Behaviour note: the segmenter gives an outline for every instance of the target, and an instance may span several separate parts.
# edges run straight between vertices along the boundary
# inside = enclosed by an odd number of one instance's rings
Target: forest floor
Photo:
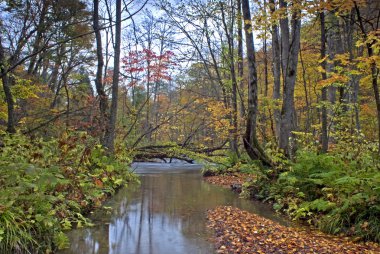
[[[255,177],[254,175],[239,173],[234,173],[232,174],[224,175],[220,175],[210,176],[204,177],[204,180],[212,184],[215,184],[221,186],[225,188],[230,188],[234,185],[241,185],[245,182]]]
[[[380,245],[368,242],[364,243],[354,243],[351,238],[331,236],[312,229],[287,227],[257,215],[229,206],[221,206],[208,211],[208,226],[213,230],[214,234],[213,240],[217,253],[227,254],[244,253],[312,253],[325,254],[329,253],[342,254],[380,253]],[[242,184],[247,177],[245,174],[224,175],[206,177],[204,178],[207,182],[230,188],[231,185]]]

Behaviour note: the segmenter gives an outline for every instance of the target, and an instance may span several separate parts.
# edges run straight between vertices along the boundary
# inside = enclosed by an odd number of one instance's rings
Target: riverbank
[[[229,206],[220,206],[214,209],[209,210],[207,215],[208,225],[212,230],[214,234],[213,243],[218,253],[228,254],[239,253],[335,253],[380,253],[380,245],[371,242],[359,243],[353,243],[352,238],[344,237],[338,237],[330,235],[314,230],[307,230],[283,226],[277,223],[254,214]],[[251,174],[235,173],[223,175],[223,174],[204,177],[206,182],[236,191],[236,186],[240,186],[248,180],[255,176]]]
[[[344,237],[335,237],[315,231],[311,231],[283,226],[277,223],[254,214],[229,206],[220,206],[215,209],[209,210],[207,215],[208,221],[208,226],[214,231],[214,243],[217,253],[227,254],[240,253],[263,253],[267,254],[274,253],[312,253],[327,254],[338,253],[342,254],[373,253],[380,253],[380,245],[372,243],[355,243]]]

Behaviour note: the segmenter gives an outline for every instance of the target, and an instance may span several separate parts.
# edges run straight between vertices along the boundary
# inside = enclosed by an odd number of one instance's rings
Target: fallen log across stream
[[[204,154],[211,157],[211,153],[219,150],[223,150],[228,148],[225,148],[226,142],[225,142],[219,146],[210,148],[185,147],[179,144],[175,145],[155,145],[140,147],[136,149],[135,148],[134,159],[135,162],[153,162],[157,160],[157,159],[162,161],[166,163],[170,163],[173,159],[177,159],[189,163],[193,164],[195,161],[194,154]],[[209,159],[203,158],[205,160]]]

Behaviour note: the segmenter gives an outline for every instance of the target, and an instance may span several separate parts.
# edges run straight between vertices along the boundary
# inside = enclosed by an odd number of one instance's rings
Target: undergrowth
[[[284,212],[296,220],[302,220],[312,225],[319,227],[322,231],[334,234],[342,234],[354,236],[360,239],[380,242],[380,162],[376,144],[365,140],[362,134],[350,135],[346,132],[340,134],[327,154],[320,153],[316,146],[310,146],[306,139],[299,139],[300,148],[293,161],[285,160],[278,154],[279,162],[277,169],[263,169],[259,171],[258,176],[250,182],[244,184],[243,194],[264,200],[272,200],[274,209]],[[274,178],[272,172],[276,173]]]
[[[330,147],[329,152],[324,154],[319,151],[318,142],[311,140],[312,136],[298,133],[298,151],[292,161],[288,159],[271,143],[267,143],[266,152],[277,166],[273,168],[265,168],[260,164],[243,157],[239,159],[233,156],[227,157],[221,165],[208,165],[203,172],[205,176],[229,174],[236,172],[249,173],[257,175],[243,185],[242,196],[253,198],[272,203],[275,210],[283,212],[295,220],[300,220],[317,227],[323,231],[333,234],[342,234],[356,237],[358,239],[380,242],[380,161],[376,143],[367,141],[362,134],[343,131],[333,137],[334,142]]]
[[[44,140],[40,139],[31,139],[20,134],[12,135],[3,135],[1,139],[0,158],[0,253],[31,253],[49,253],[67,247],[69,241],[63,231],[75,227],[80,227],[92,224],[83,216],[89,211],[100,206],[107,196],[113,194],[117,188],[136,178],[127,167],[129,160],[116,160],[106,156],[105,152],[101,146],[97,145],[95,139],[83,132],[67,132],[57,139]]]

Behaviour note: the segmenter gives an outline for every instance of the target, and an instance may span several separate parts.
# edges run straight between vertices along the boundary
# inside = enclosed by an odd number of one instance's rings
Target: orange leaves
[[[94,180],[95,185],[100,188],[104,187],[103,186],[103,183],[100,179],[96,178]]]
[[[217,249],[217,253],[304,253],[367,253],[380,253],[380,246],[372,243],[358,244],[351,242],[347,238],[329,236],[318,232],[305,231],[300,229],[283,226],[275,222],[233,207],[225,206],[208,211],[208,215],[209,227],[213,229],[215,233],[215,245]]]
[[[209,176],[204,178],[207,182],[218,185],[224,187],[230,188],[233,185],[239,184],[242,185],[247,179],[251,177],[251,175],[244,174],[240,173],[236,173],[232,175],[223,175]]]
[[[360,109],[362,113],[362,115],[368,118],[373,118],[373,120],[376,116],[376,108],[372,105],[366,104],[362,104],[364,105],[360,105]]]
[[[345,84],[349,81],[349,78],[347,76],[338,74],[336,73],[332,73],[330,77],[325,80],[322,80],[318,83],[323,87],[324,87],[328,86],[333,85],[337,86]]]

